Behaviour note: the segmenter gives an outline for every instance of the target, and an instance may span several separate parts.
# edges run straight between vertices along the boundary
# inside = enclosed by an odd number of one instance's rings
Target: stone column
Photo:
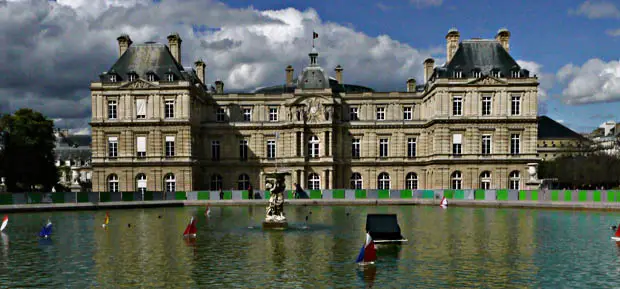
[[[300,179],[299,183],[303,189],[304,188],[307,189],[307,184],[305,180],[306,180],[306,174],[305,170],[301,170]]]

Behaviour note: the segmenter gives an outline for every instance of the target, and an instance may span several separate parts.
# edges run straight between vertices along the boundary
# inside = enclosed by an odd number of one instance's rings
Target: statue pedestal
[[[288,228],[288,222],[284,221],[283,222],[271,221],[263,221],[263,229],[282,230],[284,230]]]

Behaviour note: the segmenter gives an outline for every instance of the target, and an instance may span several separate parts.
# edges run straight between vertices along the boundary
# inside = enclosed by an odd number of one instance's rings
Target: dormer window
[[[148,72],[147,73],[147,79],[149,82],[153,82],[156,81],[155,75],[156,74],[151,71],[150,71]]]
[[[455,70],[453,73],[454,78],[462,78],[462,71],[458,70]]]
[[[491,74],[493,77],[500,78],[501,76],[501,71],[498,69],[493,69],[491,72]]]
[[[137,74],[134,72],[129,72],[128,75],[128,81],[131,82],[135,81],[137,78]]]
[[[167,81],[171,82],[174,81],[174,74],[172,73],[168,73],[167,76]]]
[[[514,71],[511,71],[511,77],[514,78],[518,78],[522,77],[520,75],[520,71],[516,70],[512,70]]]
[[[482,75],[481,71],[478,69],[474,69],[473,68],[472,73],[473,78],[480,78]]]
[[[110,77],[110,82],[114,82],[113,83],[117,81],[117,78],[115,74],[111,74]]]

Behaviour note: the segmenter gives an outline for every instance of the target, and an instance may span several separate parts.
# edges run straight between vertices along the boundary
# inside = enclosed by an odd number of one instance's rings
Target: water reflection
[[[375,265],[370,265],[368,266],[361,266],[358,270],[358,275],[365,285],[365,288],[374,288],[376,276],[377,274],[377,269]]]

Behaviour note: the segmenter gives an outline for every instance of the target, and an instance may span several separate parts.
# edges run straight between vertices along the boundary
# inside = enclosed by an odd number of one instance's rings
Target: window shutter
[[[137,137],[137,152],[146,152],[146,137],[145,137],[139,136],[141,137]]]
[[[461,144],[462,142],[462,135],[460,134],[454,134],[453,137],[453,144]]]
[[[175,137],[173,136],[166,136],[165,139],[166,142],[173,142],[175,141]]]
[[[137,116],[138,115],[146,115],[146,100],[144,99],[136,99]]]

